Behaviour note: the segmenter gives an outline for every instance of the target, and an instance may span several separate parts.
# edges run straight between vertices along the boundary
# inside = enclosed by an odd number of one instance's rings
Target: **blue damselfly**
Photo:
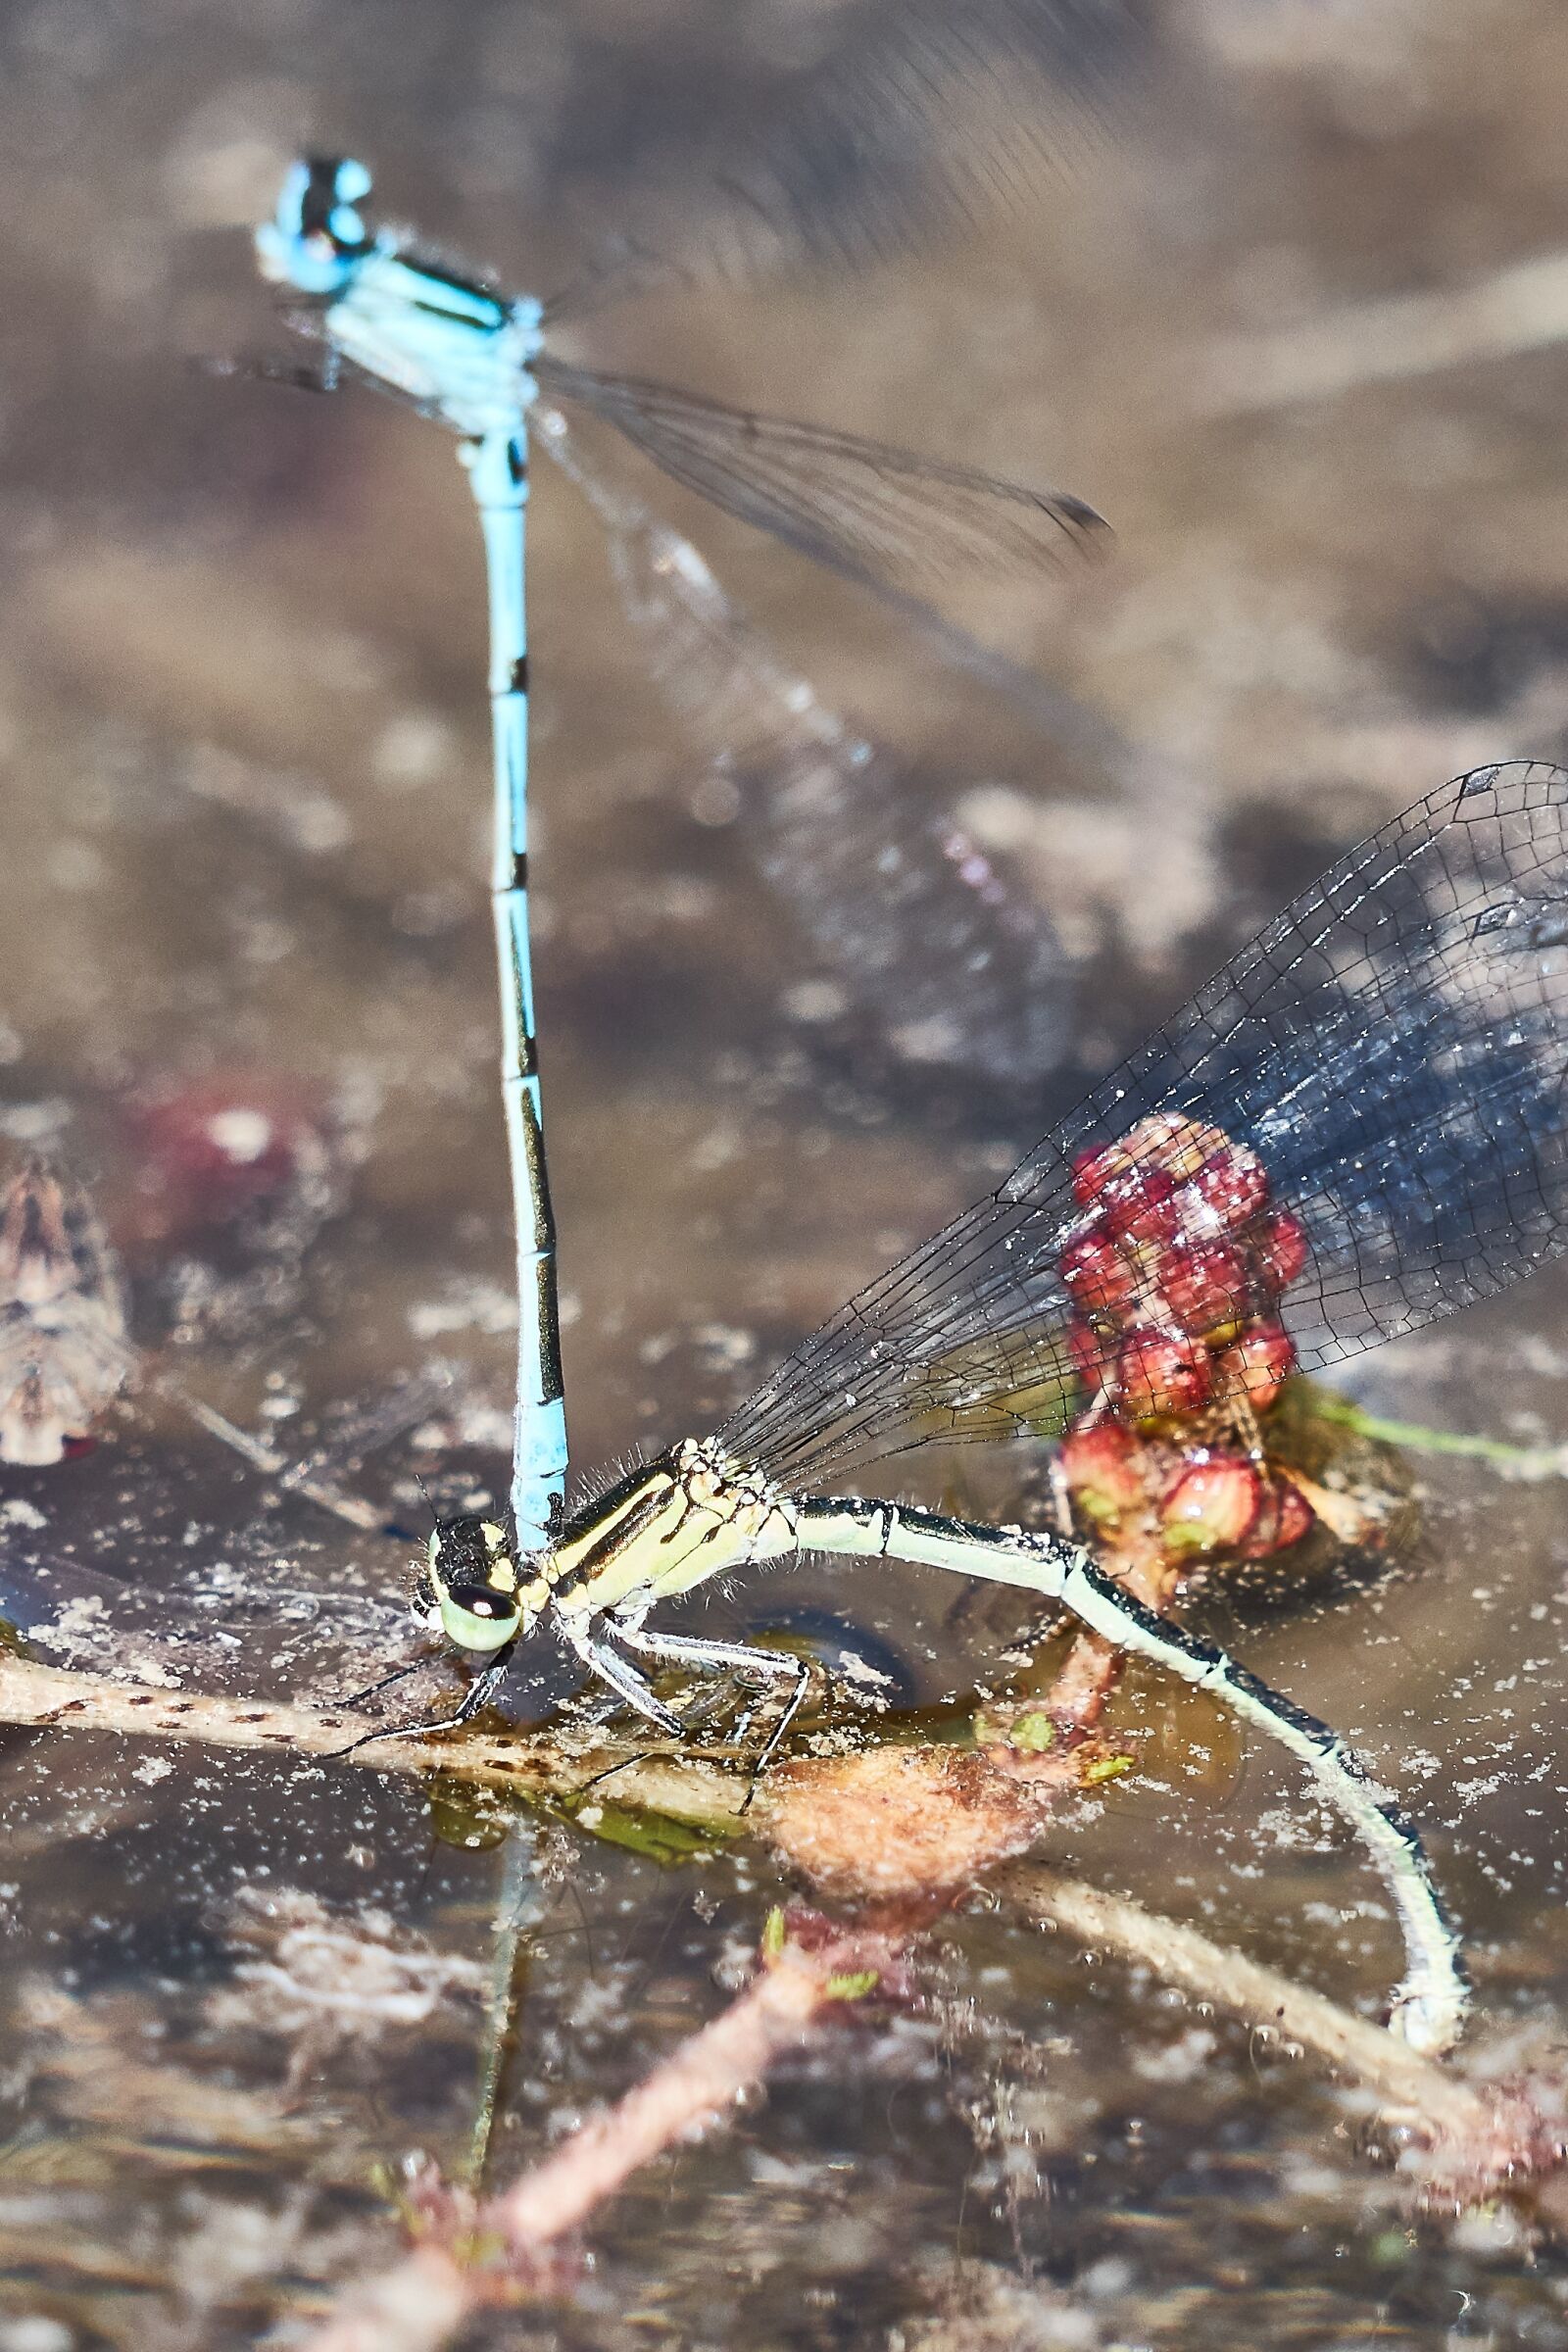
[[[358,163],[331,158],[296,164],[257,243],[264,274],[315,303],[297,321],[319,339],[325,357],[315,381],[326,387],[350,372],[409,402],[456,433],[482,525],[489,576],[495,807],[492,881],[501,984],[503,1083],[515,1220],[519,1307],[516,1421],[511,1509],[521,1550],[545,1552],[561,1532],[567,1455],[558,1325],[555,1230],[546,1170],[533,1011],[527,895],[527,658],[524,590],[529,412],[539,395],[585,408],[626,437],[677,481],[823,564],[906,605],[945,570],[975,566],[1035,572],[1095,547],[1104,528],[1095,510],[1068,494],[1031,489],[832,430],[743,412],[655,383],[565,364],[543,348],[551,310],[532,297],[509,297],[427,257],[395,233],[368,228],[361,211],[370,176]]]

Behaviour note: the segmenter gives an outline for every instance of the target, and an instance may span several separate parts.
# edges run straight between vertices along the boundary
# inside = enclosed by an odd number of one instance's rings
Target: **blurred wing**
[[[1170,1110],[1212,1125],[1261,1155],[1276,1201],[1304,1225],[1311,1255],[1284,1304],[1302,1369],[1322,1368],[1498,1292],[1564,1247],[1568,1232],[1568,772],[1521,760],[1474,771],[1417,805],[1341,858],[1024,1160],[1004,1185],[870,1286],[802,1347],[723,1426],[723,1442],[799,1492],[823,1475],[936,1439],[990,1439],[1060,1431],[1079,1395],[1066,1338],[1072,1309],[1058,1271],[1062,1249],[1086,1219],[1071,1191],[1072,1161],[1084,1150],[1118,1141],[1142,1116]]]
[[[550,396],[580,404],[616,428],[670,476],[742,521],[755,525],[835,570],[898,597],[954,572],[998,570],[1038,574],[1103,545],[1108,527],[1094,510],[1069,494],[1027,488],[852,435],[736,410],[654,383],[576,368],[551,359],[537,363],[538,382]]]
[[[809,22],[810,57],[787,75],[781,99],[776,74],[755,100],[748,93],[746,68],[679,54],[638,56],[639,86],[612,115],[618,151],[642,151],[636,203],[642,233],[547,307],[548,321],[582,316],[631,292],[672,282],[757,281],[802,266],[857,267],[896,256],[982,218],[1019,209],[1068,173],[1077,155],[1103,141],[1106,122],[1138,79],[1149,43],[1140,0],[854,0]]]

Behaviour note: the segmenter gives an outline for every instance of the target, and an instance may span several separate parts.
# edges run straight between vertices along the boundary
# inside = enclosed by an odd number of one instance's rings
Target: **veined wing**
[[[897,1054],[914,1062],[975,1066],[990,1077],[1036,1081],[1059,1060],[1070,1014],[1072,964],[1047,914],[1026,892],[1013,893],[943,808],[933,813],[901,762],[823,703],[808,682],[788,666],[694,548],[587,460],[561,417],[553,416],[538,440],[589,499],[604,528],[623,609],[643,640],[649,670],[697,746],[741,784],[744,840],[762,874],[824,959],[845,975],[856,1009],[873,1012]]]
[[[639,59],[642,86],[613,112],[618,146],[644,150],[637,199],[640,236],[547,306],[547,318],[582,316],[638,289],[673,282],[757,281],[802,266],[856,267],[899,255],[986,217],[1017,210],[1066,175],[1076,156],[1103,139],[1105,125],[1138,82],[1150,44],[1142,0],[851,0],[827,21],[812,21],[810,59],[787,77],[783,97],[749,101],[744,76],[726,76],[716,110],[711,75],[695,76],[686,58],[675,88]]]
[[[1117,1342],[1085,1348],[1082,1302],[1063,1278],[1063,1252],[1082,1240],[1091,1215],[1074,1190],[1074,1163],[1159,1114],[1180,1114],[1258,1155],[1276,1203],[1303,1228],[1307,1263],[1284,1296],[1284,1314],[1304,1370],[1323,1367],[1494,1294],[1566,1246],[1568,1226],[1568,772],[1522,760],[1476,770],[1427,798],[1348,853],[1042,1142],[1002,1186],[870,1286],[810,1339],[723,1425],[724,1443],[793,1487],[932,1439],[989,1439],[1060,1430],[1079,1396],[1079,1367],[1108,1365]]]
[[[997,570],[1037,574],[1102,547],[1109,528],[1092,507],[1068,493],[1025,487],[850,434],[734,409],[643,379],[618,376],[541,358],[535,368],[541,386],[550,396],[586,407],[624,435],[667,474],[742,521],[755,525],[835,570],[893,595],[912,595],[947,574]]]

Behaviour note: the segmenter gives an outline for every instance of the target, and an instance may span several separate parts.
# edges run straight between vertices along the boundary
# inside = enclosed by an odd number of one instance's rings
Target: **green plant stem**
[[[1314,1415],[1369,1440],[1412,1451],[1482,1459],[1544,1474],[1558,1468],[1564,1460],[1562,1447],[1528,1447],[1515,1443],[1479,1434],[1453,1433],[1420,1424],[1395,1420],[1372,1414],[1348,1400],[1319,1395],[1313,1398]]]

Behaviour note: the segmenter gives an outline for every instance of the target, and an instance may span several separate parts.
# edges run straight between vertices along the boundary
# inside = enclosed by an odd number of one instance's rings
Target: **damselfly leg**
[[[617,1622],[616,1637],[623,1644],[650,1658],[695,1667],[705,1673],[727,1674],[738,1681],[788,1686],[785,1703],[761,1749],[750,1761],[754,1779],[760,1775],[783,1742],[809,1690],[812,1670],[808,1659],[757,1646],[649,1631],[640,1623]],[[743,1740],[753,1712],[749,1709],[736,1725],[736,1740]]]

